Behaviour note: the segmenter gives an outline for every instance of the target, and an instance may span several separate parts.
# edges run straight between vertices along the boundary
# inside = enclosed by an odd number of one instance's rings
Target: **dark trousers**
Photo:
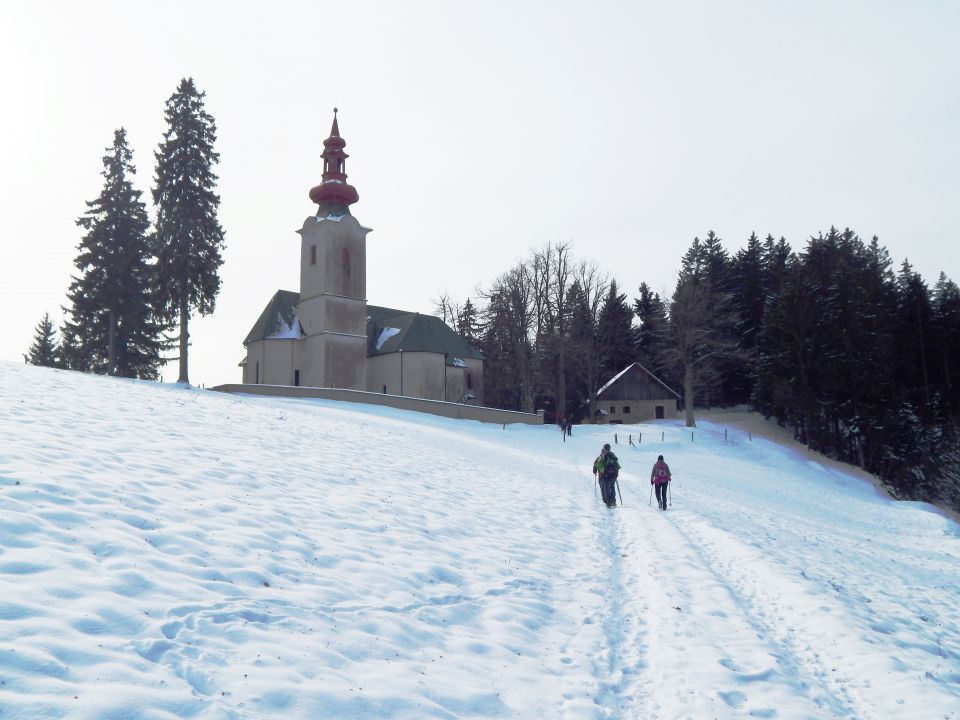
[[[604,503],[608,505],[616,505],[615,484],[615,479],[600,478],[599,482],[601,489],[601,493]]]
[[[668,500],[668,483],[656,484],[655,489],[658,504],[661,509],[666,509]]]

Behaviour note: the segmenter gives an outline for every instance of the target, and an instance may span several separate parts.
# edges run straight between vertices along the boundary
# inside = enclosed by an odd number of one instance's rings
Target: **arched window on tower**
[[[341,254],[342,256],[342,263],[343,269],[345,274],[349,275],[351,270],[350,259],[350,253],[348,248],[344,247]]]

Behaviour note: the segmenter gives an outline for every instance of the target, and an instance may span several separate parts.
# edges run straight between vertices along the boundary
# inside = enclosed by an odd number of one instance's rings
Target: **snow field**
[[[705,423],[693,433],[674,422],[632,427],[577,427],[565,443],[555,427],[497,426],[343,403],[240,397],[0,363],[0,718],[592,718],[959,718],[960,703],[960,527],[920,503],[893,503],[864,482],[778,444]],[[617,432],[624,506],[608,510],[594,495],[590,466],[601,444]],[[661,452],[674,470],[673,507],[665,514],[648,505],[649,469]],[[623,441],[640,430],[646,441],[634,448]]]

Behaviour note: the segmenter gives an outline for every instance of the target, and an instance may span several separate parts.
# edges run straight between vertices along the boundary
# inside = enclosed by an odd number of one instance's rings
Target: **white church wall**
[[[246,363],[243,369],[243,379],[245,383],[254,384],[271,384],[294,385],[294,345],[299,341],[291,339],[268,339],[248,343]]]
[[[438,353],[416,352],[404,352],[402,360],[403,364],[403,395],[411,396],[434,400],[444,400],[444,387],[443,383],[445,359],[443,355]]]
[[[395,395],[400,395],[400,366],[398,352],[384,355],[375,356],[367,358],[367,384],[366,389],[371,392]]]
[[[305,334],[312,335],[325,331],[366,336],[366,304],[355,299],[326,294],[300,301],[296,311]]]
[[[397,352],[367,358],[367,389],[371,392],[375,392],[436,400],[458,401],[462,394],[452,398],[449,385],[445,396],[444,356],[438,353],[418,352]]]
[[[472,404],[481,405],[484,401],[484,382],[483,378],[484,370],[484,361],[481,359],[464,358],[467,367],[464,374],[464,392],[469,392],[475,395],[475,399],[470,401]]]
[[[446,366],[444,371],[445,389],[445,394],[443,399],[452,402],[460,402],[466,392],[466,385],[465,380],[466,376],[466,372],[465,368]]]
[[[336,220],[314,216],[307,217],[300,232],[301,236],[301,302],[322,294],[330,294],[366,300],[366,235],[370,230],[361,226],[353,215],[345,215]]]

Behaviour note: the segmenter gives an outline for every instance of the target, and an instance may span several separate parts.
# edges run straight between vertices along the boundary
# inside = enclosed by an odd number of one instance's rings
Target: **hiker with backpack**
[[[616,481],[621,467],[617,456],[612,452],[609,444],[605,444],[600,455],[596,459],[593,466],[593,471],[597,478],[601,488],[601,492],[604,503],[609,507],[616,507]]]
[[[671,478],[669,466],[665,462],[663,456],[659,455],[657,460],[652,469],[650,481],[655,487],[659,508],[661,510],[666,510],[668,499],[668,489]]]

